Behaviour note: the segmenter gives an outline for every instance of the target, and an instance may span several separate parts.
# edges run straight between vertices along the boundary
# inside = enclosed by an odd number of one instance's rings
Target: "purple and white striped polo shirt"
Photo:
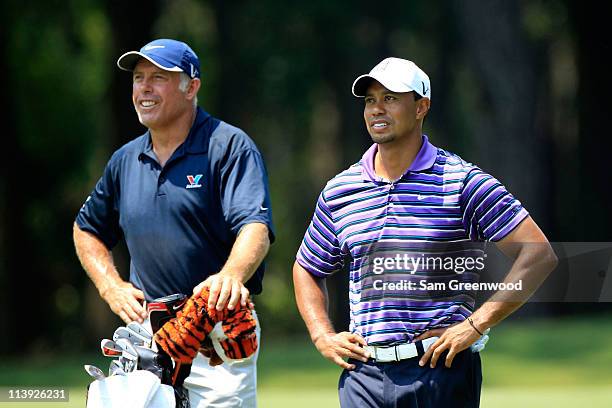
[[[342,269],[346,258],[350,260],[349,271],[350,331],[362,335],[369,344],[390,344],[407,342],[427,330],[447,326],[465,319],[474,309],[474,300],[435,301],[383,300],[362,299],[362,272],[360,258],[370,246],[383,242],[449,242],[498,241],[511,232],[528,214],[519,201],[510,194],[498,180],[456,155],[434,146],[423,136],[422,147],[407,172],[398,180],[392,182],[377,176],[374,170],[374,158],[378,148],[377,143],[368,149],[361,160],[329,181],[319,196],[314,215],[297,254],[297,262],[313,275],[324,278]]]

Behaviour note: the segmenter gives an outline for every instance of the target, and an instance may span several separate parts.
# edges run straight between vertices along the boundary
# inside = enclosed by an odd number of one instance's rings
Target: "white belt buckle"
[[[416,357],[418,356],[417,348],[415,343],[408,343],[406,344],[402,344],[395,346],[382,347],[372,346],[368,346],[368,350],[370,351],[370,357],[374,359],[377,362],[386,362],[399,361]],[[421,341],[425,352],[431,347],[431,345],[437,341],[439,337],[431,337]]]
[[[410,344],[404,344],[397,346],[398,352],[398,356],[399,356],[398,360],[410,359],[415,357],[418,356],[418,352],[416,346],[416,344],[412,343],[408,343]]]
[[[427,351],[439,338],[440,337],[437,336],[433,337],[422,340],[422,344],[424,349],[424,352],[428,352]]]
[[[375,358],[377,362],[385,362],[398,361],[397,351],[396,347],[376,347],[375,352]]]

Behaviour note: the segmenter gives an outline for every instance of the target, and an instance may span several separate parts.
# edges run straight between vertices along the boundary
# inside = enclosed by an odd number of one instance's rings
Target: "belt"
[[[418,356],[417,343],[406,343],[401,345],[383,347],[381,346],[366,346],[365,348],[370,354],[371,358],[378,362],[390,362],[413,358]],[[439,337],[431,337],[421,341],[425,353]]]

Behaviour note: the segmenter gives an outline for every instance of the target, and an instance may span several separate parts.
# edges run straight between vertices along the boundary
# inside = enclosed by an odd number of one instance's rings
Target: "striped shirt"
[[[350,262],[349,271],[350,331],[360,334],[371,345],[409,342],[424,331],[447,326],[464,320],[474,310],[474,298],[466,298],[447,301],[415,301],[408,299],[380,299],[364,297],[362,258],[373,246],[391,242],[412,243],[455,243],[475,241],[498,241],[510,233],[528,214],[519,201],[512,196],[498,180],[456,155],[433,146],[424,135],[422,146],[411,166],[401,178],[395,181],[384,180],[374,172],[374,160],[378,147],[375,143],[363,156],[361,160],[329,181],[319,196],[314,215],[297,254],[297,262],[314,276],[325,278],[342,269],[346,260]]]

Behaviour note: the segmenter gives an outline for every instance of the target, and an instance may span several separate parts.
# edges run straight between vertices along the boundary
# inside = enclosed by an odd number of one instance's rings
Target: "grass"
[[[482,407],[539,407],[543,406],[570,407],[579,405],[591,407],[609,407],[612,396],[612,319],[596,318],[534,320],[524,323],[512,322],[493,329],[487,349],[482,353],[484,379],[482,397]],[[322,408],[338,406],[336,388],[340,369],[323,359],[306,339],[292,340],[264,339],[259,366],[259,403],[262,408],[288,407],[295,408],[316,406]],[[21,360],[11,359],[0,362],[0,386],[18,385],[23,386],[46,385],[66,386],[70,388],[70,403],[39,403],[34,406],[84,407],[84,391],[89,379],[82,368],[84,362],[106,367],[109,361],[101,356],[75,356],[66,358],[60,365],[53,359],[40,357]],[[25,407],[24,403],[12,404],[0,402],[0,407]]]
[[[484,389],[480,407],[509,408],[537,408],[548,406],[559,408],[582,406],[592,408],[608,408],[612,399],[612,388],[608,387],[550,387],[534,389],[529,389],[508,387]],[[290,389],[271,388],[263,386],[259,392],[259,407],[264,408],[310,408],[314,406],[320,408],[331,408],[338,407],[338,400],[335,388],[326,387],[322,390],[295,386]],[[70,388],[70,401],[65,403],[39,403],[28,405],[21,403],[0,403],[0,407],[7,408],[45,407],[74,408],[85,406],[85,388]]]

